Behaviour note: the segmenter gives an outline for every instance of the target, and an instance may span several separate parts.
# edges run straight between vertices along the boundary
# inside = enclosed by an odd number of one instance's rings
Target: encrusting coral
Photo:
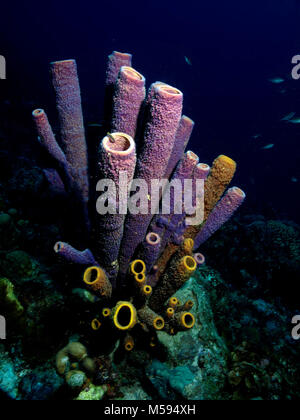
[[[24,311],[24,309],[22,305],[19,301],[14,292],[14,286],[11,281],[6,278],[0,278],[0,300],[1,308],[5,315],[13,319],[14,321],[20,318]]]
[[[79,342],[69,342],[67,346],[66,346],[57,353],[56,358],[56,367],[57,371],[60,375],[64,375],[66,382],[70,388],[79,390],[88,382],[88,378],[92,377],[96,369],[95,363],[92,358],[88,357],[87,350],[85,346]]]
[[[105,193],[98,198],[94,214],[88,214],[89,180],[93,168],[88,168],[87,150],[81,106],[80,91],[75,60],[58,61],[50,64],[61,128],[61,147],[57,142],[45,112],[39,109],[32,112],[40,142],[56,162],[55,176],[48,179],[61,180],[67,193],[81,211],[81,219],[78,223],[85,227],[85,236],[91,236],[96,231],[98,237],[89,243],[98,242],[96,249],[79,251],[67,243],[59,242],[54,246],[55,252],[67,261],[79,264],[85,268],[83,278],[85,286],[102,301],[102,310],[91,321],[91,329],[97,331],[110,324],[119,335],[123,347],[127,352],[133,349],[141,332],[148,334],[150,345],[155,345],[156,331],[164,330],[171,334],[194,327],[195,319],[190,310],[193,305],[192,301],[180,303],[172,296],[190,277],[199,265],[204,263],[203,255],[195,252],[197,247],[221,226],[230,217],[243,201],[245,194],[237,187],[226,190],[235,172],[236,163],[227,156],[221,155],[214,161],[212,168],[200,161],[196,154],[185,150],[195,122],[182,114],[183,94],[178,89],[161,82],[152,83],[146,95],[144,76],[131,67],[131,54],[113,52],[108,59],[105,98],[105,126],[110,132],[98,143],[97,178],[113,182],[115,188],[121,191],[120,185],[123,181],[123,191],[114,196],[108,182],[105,190],[99,182],[95,190]],[[194,186],[199,179],[204,183],[204,221],[196,226],[187,226],[187,214],[183,207],[178,209],[178,197],[172,189],[159,187],[158,203],[149,191],[153,179],[178,181],[181,186],[189,179]],[[70,347],[76,344],[72,343],[58,354],[58,371],[64,371],[64,361],[74,354]],[[133,199],[134,188],[138,189],[138,207],[147,211],[127,212],[127,200]],[[159,206],[159,201],[170,193],[170,208],[168,214],[164,214]],[[98,211],[109,207],[114,209],[114,214]],[[200,197],[193,197],[194,207]],[[153,208],[160,210],[153,217]],[[126,179],[120,179],[125,172]],[[145,183],[134,182],[140,180]]]

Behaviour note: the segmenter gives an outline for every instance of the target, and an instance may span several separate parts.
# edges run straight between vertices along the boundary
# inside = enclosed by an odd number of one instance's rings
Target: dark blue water
[[[238,171],[235,182],[247,192],[247,210],[273,217],[284,217],[299,221],[299,208],[300,156],[299,151],[300,125],[279,122],[282,116],[294,111],[300,117],[300,81],[291,79],[292,57],[300,52],[300,4],[299,0],[205,1],[138,1],[92,2],[20,2],[1,5],[0,52],[7,60],[7,81],[1,81],[1,98],[21,103],[15,122],[30,122],[30,108],[36,106],[45,107],[51,118],[55,119],[55,105],[48,72],[50,61],[68,58],[77,58],[86,120],[95,122],[101,119],[103,99],[106,56],[114,50],[133,53],[133,66],[145,75],[148,84],[156,80],[165,81],[180,88],[185,94],[184,113],[195,120],[196,124],[190,146],[200,156],[200,160],[209,163],[219,154],[227,154],[238,161]],[[279,76],[286,80],[281,84],[271,84],[268,79]],[[262,150],[266,144],[275,144],[272,149]],[[255,140],[251,137],[258,134],[262,135]],[[185,55],[193,65],[186,63]]]
[[[140,0],[72,1],[43,0],[39,2],[5,0],[0,7],[0,54],[7,59],[7,80],[0,80],[0,320],[7,319],[7,339],[0,338],[0,399],[51,400],[71,400],[94,385],[107,385],[105,400],[159,398],[179,400],[224,399],[300,399],[299,330],[292,336],[292,317],[299,315],[300,137],[300,125],[281,120],[292,112],[300,120],[300,81],[292,78],[292,57],[300,53],[300,0]],[[52,249],[61,250],[61,240],[81,250],[90,248],[99,264],[103,265],[103,245],[99,240],[99,220],[95,218],[94,191],[90,194],[92,230],[83,229],[75,188],[66,194],[54,193],[46,182],[44,169],[58,166],[39,145],[31,113],[36,107],[45,109],[55,133],[59,131],[54,93],[49,72],[50,61],[75,58],[78,66],[85,123],[100,123],[103,118],[104,86],[107,56],[114,50],[132,53],[134,68],[146,77],[147,85],[159,80],[179,88],[184,94],[184,113],[196,122],[189,148],[198,154],[201,162],[210,163],[222,153],[236,160],[238,168],[233,184],[242,188],[248,196],[236,215],[199,249],[206,261],[185,285],[180,300],[193,299],[196,319],[195,332],[176,342],[177,321],[166,319],[173,337],[155,339],[155,332],[148,335],[143,321],[132,333],[137,345],[131,356],[124,354],[124,339],[116,328],[101,318],[104,306],[113,310],[118,300],[130,300],[139,309],[144,303],[128,279],[125,289],[117,286],[109,300],[87,294],[82,280],[85,267],[62,260]],[[73,388],[55,364],[56,355],[72,354],[65,346],[76,339],[85,345],[96,366],[82,385]],[[163,274],[162,290],[181,283],[172,263],[180,260],[177,253]],[[105,128],[87,129],[91,163],[98,159],[95,143]],[[83,369],[87,359],[79,352],[72,362],[71,370]],[[99,318],[103,324],[99,332],[91,328],[91,321]],[[95,173],[91,170],[91,186],[95,185]],[[283,83],[273,83],[274,78],[281,78]],[[158,315],[165,315],[163,304]],[[115,352],[117,339],[121,346]]]

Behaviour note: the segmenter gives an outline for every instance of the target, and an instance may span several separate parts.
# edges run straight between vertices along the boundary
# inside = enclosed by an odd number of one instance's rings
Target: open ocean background
[[[54,98],[48,72],[50,61],[71,58],[77,59],[86,122],[100,122],[102,117],[106,57],[114,50],[133,53],[133,67],[145,75],[148,87],[155,80],[166,81],[184,91],[184,113],[192,118],[196,124],[189,148],[199,154],[200,161],[210,163],[219,154],[227,154],[238,162],[238,169],[234,184],[241,186],[247,193],[247,201],[242,211],[261,213],[268,217],[286,218],[299,222],[299,206],[300,158],[299,149],[300,125],[279,121],[283,117],[293,111],[300,117],[300,81],[291,79],[292,57],[300,52],[300,1],[294,0],[212,1],[146,1],[142,2],[57,2],[5,2],[1,7],[0,52],[7,59],[7,79],[0,84],[2,116],[10,105],[14,110],[15,125],[27,124],[31,128],[31,110],[38,106],[46,109],[52,121],[56,118]],[[24,138],[17,138],[11,145],[11,153],[25,152]],[[269,78],[280,77],[286,81],[279,84],[270,83]],[[274,148],[263,150],[267,144],[274,144]]]

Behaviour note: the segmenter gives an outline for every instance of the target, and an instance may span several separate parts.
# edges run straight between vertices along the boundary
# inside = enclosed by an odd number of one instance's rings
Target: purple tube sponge
[[[231,187],[225,194],[210,214],[207,219],[204,225],[200,231],[196,236],[194,240],[194,251],[202,244],[222,226],[226,222],[231,218],[234,213],[242,203],[246,196],[244,192],[239,188],[237,187]]]
[[[204,264],[205,262],[205,258],[203,254],[198,252],[198,253],[193,254],[193,258],[194,258],[197,264],[197,266],[200,266]]]
[[[45,178],[46,178],[50,188],[50,191],[55,194],[64,195],[66,192],[64,184],[61,178],[56,170],[52,168],[47,168],[49,169],[43,169],[43,171]]]
[[[181,118],[179,126],[177,130],[176,135],[175,141],[171,156],[169,160],[165,176],[168,179],[172,173],[172,172],[182,157],[191,136],[194,126],[195,122],[186,116],[184,114]]]
[[[38,136],[39,141],[52,158],[55,160],[58,165],[59,172],[65,187],[69,191],[72,187],[72,180],[70,174],[70,168],[64,153],[58,144],[56,140],[46,114],[43,109],[37,109],[32,112],[33,119],[37,130]],[[48,174],[46,173],[46,177],[48,178]]]
[[[145,132],[140,155],[137,163],[137,167],[135,177],[146,181],[148,188],[146,195],[148,195],[151,187],[151,180],[156,179],[163,179],[166,172],[167,167],[174,145],[176,134],[181,117],[183,97],[182,93],[177,89],[161,83],[157,83],[150,87],[148,102],[149,100],[148,119],[145,128]],[[128,214],[125,223],[124,235],[120,252],[120,272],[121,276],[126,274],[131,259],[138,245],[142,242],[144,238],[152,218],[151,209],[151,196],[148,196],[148,214]]]
[[[210,167],[210,166],[204,163],[198,163],[194,170],[193,177],[196,179],[201,179],[206,180],[209,174],[211,168]]]
[[[192,180],[194,172],[199,160],[198,156],[192,151],[187,151],[179,163],[171,179],[179,179],[181,183],[183,193],[182,196],[182,204],[184,204],[184,188],[185,180],[190,179]],[[169,214],[176,216],[175,203],[176,199],[174,196],[174,191],[172,188],[171,193],[171,213]],[[180,215],[184,213],[184,206],[180,209]]]
[[[192,204],[193,208],[197,208],[195,207],[198,206],[198,211],[202,212],[202,218],[203,216],[204,206],[201,209],[201,203],[204,205],[204,182],[200,185],[200,189],[198,191],[197,186],[197,181],[204,181],[206,180],[210,172],[210,166],[204,163],[198,163],[195,168],[193,174],[193,185],[192,200]],[[190,214],[188,215],[194,217],[196,216],[195,212],[194,215]],[[202,198],[202,202],[201,201],[199,202]],[[188,226],[185,227],[188,228]]]
[[[57,242],[54,247],[54,252],[63,257],[66,261],[77,264],[84,265],[99,265],[96,261],[92,253],[89,249],[82,251],[77,250],[67,243],[63,242]]]
[[[135,143],[130,135],[123,133],[114,133],[102,139],[99,152],[99,164],[100,176],[104,179],[108,179],[113,181],[116,189],[110,189],[98,198],[97,202],[98,220],[97,218],[98,230],[97,238],[99,245],[99,252],[101,252],[101,262],[109,275],[111,281],[113,282],[118,272],[118,257],[121,241],[123,234],[125,215],[127,211],[127,203],[129,187],[132,181],[134,174],[136,162],[136,152]],[[115,214],[107,213],[103,214],[103,205],[106,200],[113,205]],[[97,191],[101,191],[104,188],[100,186],[104,180],[100,180],[97,185]],[[117,190],[119,193],[115,194]]]
[[[192,202],[193,206],[197,206],[196,186],[197,180],[201,180],[205,181],[207,178],[210,172],[210,166],[204,163],[198,163],[195,168],[193,174],[193,193]],[[203,197],[204,193],[204,182],[203,184],[200,193]]]
[[[50,155],[62,166],[67,166],[67,161],[66,157],[64,153],[58,144],[56,140],[46,114],[43,109],[37,109],[32,112],[33,119],[35,123],[40,142]]]
[[[174,203],[174,192],[175,191],[171,190],[171,209],[170,214],[166,228],[165,233],[162,238],[161,249],[162,251],[171,238],[173,236],[177,237],[182,224],[184,220],[185,216],[184,208],[182,207],[180,214],[175,214]],[[178,164],[176,169],[171,179],[179,179],[184,187],[184,179],[193,179],[193,175],[196,167],[198,163],[199,159],[197,155],[191,151],[187,151],[184,155]],[[182,198],[182,204],[183,202],[183,197]]]
[[[122,66],[127,66],[131,67],[132,57],[132,55],[127,53],[123,53],[115,51],[113,51],[113,53],[108,56],[108,61],[107,65],[106,78],[105,84],[108,85],[114,84],[116,81],[120,70]]]
[[[122,66],[126,66],[131,67],[132,54],[131,54],[114,51],[113,53],[108,56],[105,85],[104,111],[104,127],[106,131],[111,131],[111,118],[113,111],[113,98],[115,90],[115,86],[118,76],[120,70]]]
[[[137,127],[138,119],[142,104],[145,98],[145,79],[142,75],[132,68],[124,65],[120,70],[118,78],[115,86],[115,90],[113,100],[113,113],[111,129],[112,132],[123,132],[135,138]]]
[[[65,60],[51,63],[51,68],[53,85],[56,93],[56,101],[60,121],[61,135],[61,141],[66,158],[70,166],[70,173],[74,183],[74,187],[78,197],[83,206],[83,210],[87,219],[87,204],[89,196],[88,173],[87,150],[84,127],[81,103],[81,97],[76,64],[76,60]]]
[[[141,246],[141,248],[138,253],[137,259],[139,259],[143,260],[146,266],[146,273],[149,273],[158,258],[159,255],[161,238],[160,237],[157,233],[153,232],[149,232],[146,236],[146,237]]]

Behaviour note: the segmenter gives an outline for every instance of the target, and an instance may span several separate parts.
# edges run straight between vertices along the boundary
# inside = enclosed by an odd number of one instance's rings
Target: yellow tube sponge
[[[236,169],[236,162],[230,158],[224,155],[219,155],[214,161],[207,179],[204,186],[204,218],[203,222],[205,222],[209,215],[224,193],[232,179],[235,173]],[[197,226],[190,226],[186,231],[184,236],[194,238],[198,232],[201,225]]]
[[[178,329],[185,330],[190,329],[194,326],[195,322],[195,319],[194,315],[190,312],[185,311],[177,314],[176,314],[175,318],[177,326],[176,324],[176,326]]]
[[[108,308],[103,308],[102,312],[102,316],[105,318],[108,318],[111,314],[111,310]]]
[[[135,281],[137,286],[141,288],[145,285],[146,281],[146,277],[144,273],[140,273],[135,275]]]
[[[165,324],[164,319],[151,309],[147,306],[142,307],[138,312],[138,316],[139,320],[146,324],[150,329],[158,330],[162,330],[164,328]]]
[[[168,307],[166,311],[166,315],[169,319],[173,317],[175,312],[174,308],[170,307]]]
[[[195,271],[197,267],[197,263],[193,257],[189,255],[185,255],[185,256],[179,259],[174,256],[170,264],[169,268],[164,274],[160,282],[153,293],[149,301],[151,307],[158,312],[167,299],[175,293],[191,276]]]
[[[204,206],[204,219],[206,220],[208,216],[226,190],[234,175],[236,170],[236,162],[230,158],[224,155],[221,155],[214,160],[214,161],[209,175],[205,183]]]
[[[185,302],[183,306],[183,309],[188,311],[194,306],[194,302],[191,300],[189,300]]]
[[[97,331],[101,326],[101,322],[97,319],[96,318],[92,320],[91,324],[91,328],[95,331]]]
[[[141,294],[145,297],[149,297],[152,293],[152,287],[149,285],[144,285],[141,289]]]
[[[181,287],[191,276],[195,271],[197,267],[197,264],[195,260],[192,256],[187,255],[183,257],[182,257],[176,266],[177,266],[177,270],[175,271],[173,279],[172,278],[172,283],[177,289]]]
[[[145,274],[146,270],[146,266],[143,260],[139,259],[137,259],[131,262],[129,269],[130,273],[135,276],[139,274]]]
[[[157,263],[157,270],[154,274],[150,279],[152,284],[156,285],[160,277],[164,272],[171,258],[176,255],[177,259],[186,255],[192,255],[193,253],[194,242],[192,238],[187,237],[180,246],[171,243],[167,246],[159,259]]]
[[[119,301],[115,307],[112,312],[113,318],[113,322],[116,328],[123,331],[132,329],[136,324],[137,322],[137,312],[133,304],[127,301]]]
[[[132,336],[128,334],[126,334],[124,341],[124,347],[126,351],[131,351],[134,347],[134,340]]]
[[[165,249],[162,254],[159,258],[156,264],[156,270],[154,274],[152,275],[150,280],[152,285],[156,285],[158,282],[161,276],[164,272],[170,259],[178,249],[178,245],[176,245],[172,243],[170,243]]]
[[[170,298],[168,303],[170,307],[174,308],[178,306],[180,303],[178,299],[174,296]]]
[[[110,298],[112,293],[112,286],[104,270],[101,268],[97,266],[92,266],[90,267],[89,267],[85,270],[83,280],[86,285],[94,292],[101,295],[101,296],[106,298]]]
[[[182,252],[183,256],[186,255],[192,255],[193,252],[194,242],[192,238],[186,238],[183,243],[181,249],[182,247]]]

